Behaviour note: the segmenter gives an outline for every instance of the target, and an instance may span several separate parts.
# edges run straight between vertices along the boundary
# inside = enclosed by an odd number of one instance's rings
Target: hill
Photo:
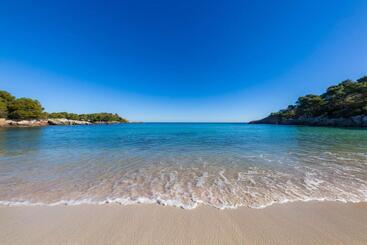
[[[317,95],[311,94],[299,97],[295,105],[289,105],[287,108],[271,114],[265,118],[260,120],[249,122],[252,124],[273,124],[296,125],[325,126],[356,127],[367,127],[367,75],[355,81],[351,80],[346,80],[334,86],[329,87],[323,95]]]

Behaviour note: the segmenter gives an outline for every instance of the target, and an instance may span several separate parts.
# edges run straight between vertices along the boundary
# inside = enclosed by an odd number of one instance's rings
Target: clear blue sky
[[[0,2],[0,89],[5,89],[17,96],[33,97],[40,100],[47,111],[64,111],[83,113],[106,111],[117,112],[128,119],[142,121],[246,121],[259,118],[295,102],[298,96],[309,93],[321,93],[328,86],[348,78],[356,79],[367,73],[367,0],[344,1],[330,0],[290,1],[217,1],[213,0],[159,1],[150,0],[90,1],[8,1]]]

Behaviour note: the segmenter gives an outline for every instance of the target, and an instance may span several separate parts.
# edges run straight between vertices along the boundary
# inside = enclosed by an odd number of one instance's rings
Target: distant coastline
[[[118,124],[127,123],[129,122],[109,121],[97,121],[93,122],[80,120],[74,120],[63,118],[56,119],[50,118],[52,119],[24,120],[10,120],[2,118],[0,118],[0,127],[31,127],[52,126],[57,126],[78,125],[89,125],[110,124]]]
[[[0,90],[0,127],[33,127],[53,125],[80,125],[103,124],[108,124],[129,123],[127,119],[121,117],[117,114],[103,112],[101,113],[79,114],[64,112],[55,112],[51,113],[45,112],[41,104],[38,100],[27,98],[16,98],[8,92]]]
[[[345,127],[367,127],[367,76],[364,76],[356,81],[346,80],[335,86],[329,87],[325,93],[321,95],[316,95],[310,94],[299,98],[295,105],[289,105],[287,108],[271,114],[267,117],[260,120],[248,122],[251,124],[269,124],[292,125],[322,126]]]

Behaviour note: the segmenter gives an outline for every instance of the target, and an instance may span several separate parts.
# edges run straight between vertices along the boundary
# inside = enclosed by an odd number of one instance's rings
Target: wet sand
[[[0,207],[0,240],[2,245],[9,244],[367,244],[367,203],[351,204],[332,202],[309,202],[307,203],[294,203],[275,205],[262,209],[241,208],[233,210],[223,210],[207,207],[200,207],[193,210],[185,210],[177,208],[143,204],[126,206],[114,205],[90,205],[68,206]]]

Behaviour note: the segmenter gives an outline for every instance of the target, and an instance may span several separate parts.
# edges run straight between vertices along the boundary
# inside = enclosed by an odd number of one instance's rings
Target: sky
[[[299,96],[311,93],[320,94],[329,86],[346,79],[357,79],[367,74],[367,0],[346,1],[330,0],[246,1],[187,0],[183,1],[154,0],[86,1],[34,1],[0,0],[0,89],[8,91],[18,97],[30,97],[40,100],[47,112],[64,111],[78,113],[115,112],[132,121],[203,122],[244,122],[260,118],[294,103]]]

